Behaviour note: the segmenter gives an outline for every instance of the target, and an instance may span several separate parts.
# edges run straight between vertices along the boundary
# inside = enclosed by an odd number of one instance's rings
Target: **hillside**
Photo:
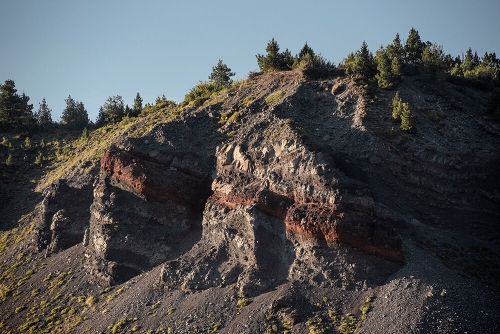
[[[3,333],[87,332],[92,333],[355,333],[495,333],[499,330],[500,196],[500,128],[486,113],[492,91],[459,82],[431,82],[424,76],[408,76],[397,86],[398,96],[412,108],[412,131],[403,131],[391,115],[395,89],[367,88],[342,71],[295,71],[253,74],[249,78],[199,104],[169,107],[93,131],[87,136],[68,134],[41,147],[39,138],[31,141],[48,157],[57,140],[57,153],[40,168],[28,167],[18,155],[16,169],[2,165],[0,257],[0,328]],[[0,133],[16,146],[24,142],[22,137]],[[33,161],[38,151],[26,149],[27,161]],[[2,157],[9,153],[6,145],[0,146]]]

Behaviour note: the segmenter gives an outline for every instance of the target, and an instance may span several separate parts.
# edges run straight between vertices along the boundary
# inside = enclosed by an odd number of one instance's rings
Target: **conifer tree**
[[[53,125],[53,123],[51,113],[52,111],[48,106],[45,98],[43,98],[38,110],[35,115],[38,125],[42,130],[46,130],[50,129]]]
[[[445,57],[441,46],[428,42],[426,46],[424,47],[421,58],[424,69],[427,73],[435,73],[440,70],[444,67],[444,61]]]
[[[108,98],[105,103],[100,109],[97,121],[98,126],[117,123],[121,121],[125,114],[125,109],[123,100],[121,96],[117,95]]]
[[[76,101],[69,95],[67,99],[65,99],[66,107],[63,111],[61,117],[61,123],[66,126],[72,129],[83,129],[89,124],[89,120],[87,111],[85,108],[83,103]]]
[[[394,84],[394,77],[392,71],[392,62],[386,49],[382,47],[376,52],[375,60],[377,64],[377,68],[378,72],[375,76],[377,80],[379,87],[384,88],[391,88]]]
[[[125,105],[124,114],[124,115],[129,117],[133,116],[133,114],[132,109],[127,105],[129,104]]]
[[[421,40],[418,31],[411,27],[404,49],[405,53],[405,61],[407,64],[414,65],[418,64],[421,60],[421,57],[424,45]]]
[[[393,41],[393,43],[387,46],[387,50],[389,57],[392,61],[395,57],[400,65],[403,63],[404,57],[404,49],[401,43],[399,33],[397,33]]]
[[[471,49],[469,46],[469,48],[466,52],[466,54],[463,63],[463,71],[472,71],[474,68],[473,54]]]
[[[231,77],[235,75],[227,65],[223,63],[223,61],[219,59],[217,65],[212,67],[212,72],[209,77],[209,82],[214,84],[220,89],[230,87],[232,83]]]
[[[414,130],[413,123],[413,117],[408,103],[402,101],[399,96],[399,92],[396,92],[395,96],[392,101],[392,118],[395,120],[400,121],[400,126],[401,130],[405,131],[410,132]]]
[[[256,55],[257,61],[259,67],[262,72],[287,70],[290,69],[293,63],[293,58],[288,50],[283,53],[279,52],[280,48],[278,43],[277,43],[274,38],[267,44],[266,50],[267,54],[265,56],[260,54]]]
[[[355,71],[363,77],[366,78],[372,77],[376,72],[376,63],[375,65],[373,54],[369,51],[367,43],[363,40],[360,50],[356,52],[355,57]]]
[[[401,108],[401,114],[400,116],[401,120],[401,124],[400,126],[401,130],[409,132],[414,130],[413,125],[413,121],[411,112],[408,103],[402,103]]]
[[[299,62],[303,59],[303,57],[309,54],[311,58],[314,58],[315,54],[313,50],[313,49],[308,46],[307,42],[306,42],[300,51],[297,57]]]
[[[0,83],[0,125],[9,128],[31,128],[36,126],[36,121],[33,115],[32,108],[33,110],[33,105],[29,103],[30,98],[24,92],[20,95],[18,94],[13,80],[6,80],[2,86]]]
[[[402,101],[400,97],[399,96],[399,92],[396,92],[395,96],[392,101],[392,118],[395,120],[399,120],[400,118],[402,106]]]
[[[143,100],[138,92],[134,100],[134,104],[132,108],[132,112],[133,116],[138,116],[141,112],[143,108],[142,101],[143,103]]]
[[[401,62],[397,57],[393,57],[391,63],[391,69],[393,81],[396,82],[400,81],[402,79],[401,68]]]
[[[313,67],[316,67],[316,56],[313,50],[308,46],[307,41],[300,51],[294,58],[292,66],[293,69],[299,68],[301,69],[305,69]]]
[[[10,124],[14,120],[15,116],[15,111],[19,102],[19,96],[15,87],[15,82],[12,80],[6,80],[4,84],[0,85],[0,122],[4,125]]]

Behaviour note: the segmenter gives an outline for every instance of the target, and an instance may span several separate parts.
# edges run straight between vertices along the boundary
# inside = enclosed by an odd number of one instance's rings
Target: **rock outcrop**
[[[93,187],[94,197],[88,213],[88,229],[85,233],[85,224],[70,231],[71,214],[64,203],[59,207],[49,203],[64,183],[55,184],[45,199],[38,229],[38,246],[49,245],[50,253],[84,238],[88,267],[96,281],[110,285],[122,282],[163,263],[162,280],[169,287],[195,290],[237,284],[242,294],[257,294],[283,281],[301,280],[320,286],[336,286],[360,288],[376,285],[405,262],[402,243],[397,230],[419,222],[413,216],[430,209],[433,216],[440,214],[432,206],[448,189],[440,183],[430,191],[442,160],[419,154],[419,164],[402,161],[403,152],[395,150],[365,127],[363,121],[364,99],[346,79],[334,79],[312,83],[298,74],[279,74],[268,83],[259,80],[198,109],[192,108],[168,123],[154,126],[138,138],[123,136],[106,150],[101,161],[100,172]],[[284,100],[269,106],[264,98],[278,88],[283,91]],[[474,180],[480,168],[476,165],[464,176],[450,176],[455,187],[460,179]],[[421,184],[420,193],[407,189],[416,196],[399,195],[398,191],[417,183]],[[241,122],[226,121],[231,113],[244,118]],[[486,216],[493,213],[493,206],[488,204],[481,209]],[[410,205],[418,199],[423,208]],[[431,205],[421,202],[426,194]],[[394,180],[386,182],[390,175],[396,176]],[[225,118],[216,118],[224,111]]]
[[[297,139],[284,140],[273,142],[249,143],[249,147],[255,148],[246,150],[235,143],[218,148],[217,163],[218,176],[213,184],[214,195],[210,199],[232,208],[242,204],[254,206],[264,213],[284,221],[288,230],[313,238],[323,239],[329,242],[339,241],[359,248],[371,253],[396,262],[403,262],[403,257],[400,239],[391,227],[397,224],[377,217],[373,201],[366,186],[351,180],[336,168],[331,157],[327,157],[321,152],[311,152]]]
[[[88,237],[86,241],[88,265],[96,280],[104,284],[120,283],[163,262],[162,280],[170,285],[190,289],[200,289],[237,283],[243,293],[251,294],[263,291],[281,281],[299,277],[310,279],[304,273],[311,270],[318,272],[318,284],[328,285],[339,284],[347,286],[355,281],[341,278],[338,260],[344,257],[334,255],[330,267],[313,255],[312,248],[319,247],[326,253],[337,254],[347,246],[395,263],[380,266],[395,268],[403,262],[401,240],[393,228],[401,222],[379,216],[367,185],[347,176],[336,167],[331,152],[310,149],[289,121],[274,117],[269,106],[253,104],[247,107],[249,113],[258,113],[237,130],[238,136],[222,140],[213,112],[219,107],[215,105],[165,125],[157,125],[141,138],[125,138],[110,147],[102,157],[99,177],[95,186]]]
[[[44,198],[39,208],[34,234],[34,240],[33,245],[37,251],[46,250],[47,255],[61,251],[77,244],[83,241],[85,231],[89,226],[90,213],[89,208],[93,200],[92,182],[93,177],[85,178],[83,182],[72,182],[65,179],[59,179],[44,191]]]
[[[214,158],[211,155],[210,140],[193,147],[194,141],[185,139],[191,135],[193,124],[200,122],[209,128],[210,122],[205,119],[198,119],[189,124],[181,121],[156,126],[143,138],[121,138],[116,145],[111,145],[105,152],[101,161],[99,176],[94,188],[94,199],[90,209],[90,227],[85,244],[86,248],[87,266],[95,280],[101,284],[112,285],[125,281],[166,261],[176,258],[192,247],[200,238],[202,217],[206,200],[211,194],[209,161]]]

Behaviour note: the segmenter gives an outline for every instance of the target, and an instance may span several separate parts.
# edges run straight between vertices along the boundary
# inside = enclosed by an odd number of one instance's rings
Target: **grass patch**
[[[272,93],[265,98],[265,102],[269,105],[273,105],[274,104],[283,98],[285,94],[283,91],[277,91],[273,93]]]

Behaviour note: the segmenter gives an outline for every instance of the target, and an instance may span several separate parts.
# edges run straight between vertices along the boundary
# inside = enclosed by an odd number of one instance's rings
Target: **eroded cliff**
[[[391,293],[407,298],[416,310],[430,307],[423,289],[453,289],[439,278],[456,271],[466,276],[464,261],[471,255],[454,244],[472,238],[493,244],[498,243],[499,178],[496,174],[500,154],[498,130],[475,111],[474,106],[485,94],[471,89],[468,96],[449,87],[453,99],[440,97],[421,87],[426,85],[410,77],[401,84],[400,94],[413,108],[417,132],[410,134],[400,131],[390,117],[390,102],[395,92],[381,90],[367,97],[351,78],[331,72],[326,79],[311,78],[299,71],[252,76],[241,86],[213,97],[200,106],[187,106],[172,120],[151,124],[152,114],[128,129],[105,150],[99,165],[86,176],[75,170],[46,189],[38,211],[32,245],[36,253],[63,263],[77,263],[85,268],[74,277],[84,288],[73,287],[82,293],[101,298],[90,289],[97,286],[121,286],[101,307],[115,319],[137,313],[142,326],[166,323],[182,332],[204,327],[207,332],[223,325],[226,332],[262,332],[273,327],[302,333],[311,327],[337,329],[340,324],[332,310],[360,313],[360,307],[372,307],[372,298],[382,314],[400,309],[402,320],[415,327],[431,313],[424,311],[417,316],[392,303]],[[96,331],[104,330],[104,310],[95,323],[84,325]],[[469,303],[479,303],[490,298],[481,289]],[[158,311],[158,321],[147,317],[162,302],[171,306]],[[178,308],[177,318],[187,322],[185,331],[169,315]],[[71,275],[53,263],[48,266],[56,275]],[[377,316],[367,318],[366,328],[377,328]],[[495,269],[483,275],[491,284]],[[323,315],[332,325],[316,323]],[[241,300],[254,302],[245,309]],[[31,298],[22,292],[19,298]],[[246,320],[237,320],[241,312]],[[497,258],[493,251],[486,256]]]

